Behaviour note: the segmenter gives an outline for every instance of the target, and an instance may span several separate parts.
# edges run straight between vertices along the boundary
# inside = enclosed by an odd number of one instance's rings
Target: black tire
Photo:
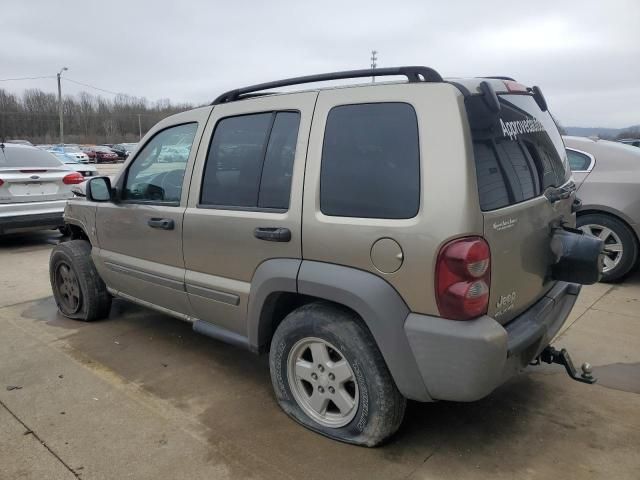
[[[50,280],[55,300],[61,313],[68,318],[85,321],[92,321],[104,318],[109,315],[112,299],[97,271],[91,258],[91,244],[85,240],[72,240],[56,245],[52,251],[49,264]],[[70,294],[71,288],[76,293]],[[66,281],[63,276],[71,281]],[[73,287],[68,286],[73,283]]]
[[[329,302],[315,302],[301,307],[290,313],[278,327],[271,342],[270,367],[272,382],[278,403],[287,414],[302,425],[325,436],[348,443],[367,446],[377,446],[395,433],[402,423],[407,401],[399,392],[376,344],[370,333],[353,312]],[[354,416],[346,425],[338,427],[328,427],[318,422],[306,413],[294,396],[288,374],[289,357],[293,347],[306,338],[323,340],[334,346],[349,364],[356,380],[359,396]]]
[[[578,228],[588,225],[598,225],[609,229],[618,236],[622,244],[623,251],[620,259],[616,266],[608,271],[603,273],[601,281],[606,282],[614,282],[620,280],[632,270],[636,264],[638,257],[638,243],[634,234],[628,226],[623,222],[615,217],[606,214],[593,213],[578,216],[577,221]],[[607,246],[605,243],[605,250]]]

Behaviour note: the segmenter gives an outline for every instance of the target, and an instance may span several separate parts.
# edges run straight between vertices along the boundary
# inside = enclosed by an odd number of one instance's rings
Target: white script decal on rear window
[[[532,133],[537,132],[545,131],[545,129],[541,122],[536,119],[532,118],[525,120],[504,122],[501,118],[500,121],[504,137],[508,136],[511,140],[515,140],[518,134]]]

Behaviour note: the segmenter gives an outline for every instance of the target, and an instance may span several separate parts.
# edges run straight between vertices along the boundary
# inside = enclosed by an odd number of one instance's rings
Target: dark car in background
[[[84,147],[84,152],[97,163],[116,162],[119,158],[117,154],[110,148],[105,146],[92,146],[90,147]]]
[[[137,143],[122,143],[120,144],[114,144],[111,148],[118,156],[120,158],[124,160],[134,151],[137,146]]]
[[[627,139],[622,139],[618,140],[619,142],[636,147],[640,147],[640,139],[638,138],[631,138]]]

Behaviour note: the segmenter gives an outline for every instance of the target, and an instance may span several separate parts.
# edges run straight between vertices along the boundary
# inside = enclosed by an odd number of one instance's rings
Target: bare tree
[[[91,95],[85,91],[76,96],[65,96],[63,100],[63,108],[65,127],[65,139],[70,143],[114,143],[138,140],[139,132],[138,118],[144,133],[160,120],[175,113],[193,108],[190,104],[173,105],[167,98],[150,104],[146,99],[119,95],[112,99]],[[19,97],[0,88],[0,139],[25,139],[37,143],[49,143],[56,142],[59,134],[58,104],[56,95],[35,89],[27,90]]]

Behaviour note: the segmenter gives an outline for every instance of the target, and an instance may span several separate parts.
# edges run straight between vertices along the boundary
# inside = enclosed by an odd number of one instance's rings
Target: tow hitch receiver
[[[549,345],[542,351],[538,357],[531,365],[538,365],[542,362],[550,364],[556,363],[564,366],[567,373],[573,380],[584,383],[591,384],[595,383],[598,380],[592,376],[592,368],[590,364],[585,362],[581,365],[582,374],[579,374],[575,367],[567,350],[563,349],[559,351]]]

